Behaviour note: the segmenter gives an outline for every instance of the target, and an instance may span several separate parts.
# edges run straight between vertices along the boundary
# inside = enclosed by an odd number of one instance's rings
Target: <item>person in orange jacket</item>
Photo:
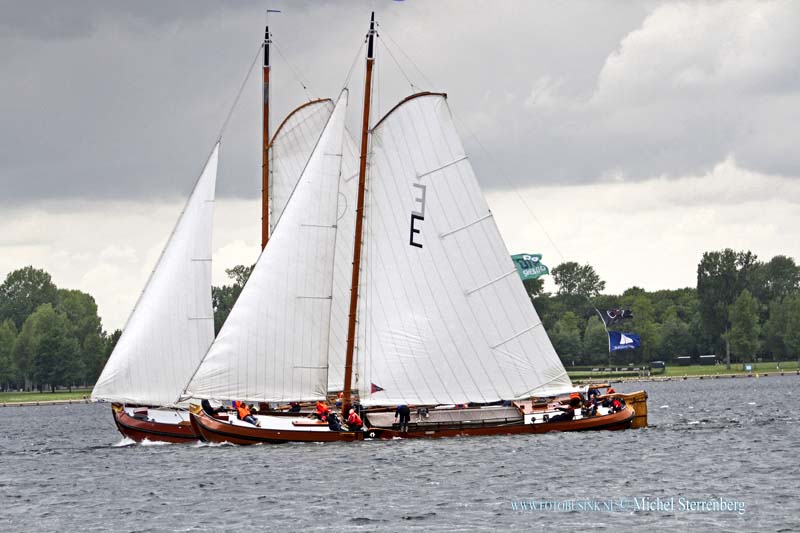
[[[316,410],[315,414],[320,421],[326,422],[329,414],[330,410],[326,403],[322,402],[323,401],[318,401],[316,405]]]
[[[348,429],[351,431],[361,431],[363,424],[363,422],[361,418],[355,410],[351,408],[349,412],[349,415],[347,419]]]
[[[247,422],[260,428],[260,423],[252,414],[248,406],[245,402],[239,401],[234,401],[233,406],[237,413],[239,419],[243,421]]]

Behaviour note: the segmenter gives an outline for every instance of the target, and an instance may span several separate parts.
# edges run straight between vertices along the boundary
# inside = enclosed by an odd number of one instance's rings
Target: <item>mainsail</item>
[[[92,392],[92,399],[144,405],[163,406],[176,405],[186,381],[212,342],[214,335],[211,283],[212,223],[219,148],[217,142],[160,257],[128,321],[118,342]]]
[[[200,365],[185,392],[185,397],[263,401],[310,400],[326,397],[327,389],[329,329],[333,291],[333,269],[336,244],[340,179],[347,98],[347,91],[343,91],[318,141],[267,245],[222,329]]]
[[[270,220],[270,233],[273,231],[297,183],[320,136],[320,133],[330,117],[334,103],[328,98],[307,102],[290,113],[279,126],[270,143],[270,165],[271,171],[269,191],[271,198],[269,203],[271,207]]]
[[[444,94],[423,93],[404,100],[373,128],[368,178],[361,288],[358,307],[357,384],[361,402],[368,405],[401,403],[440,404],[493,401],[571,390],[571,382],[528,298],[480,188],[457,133]]]

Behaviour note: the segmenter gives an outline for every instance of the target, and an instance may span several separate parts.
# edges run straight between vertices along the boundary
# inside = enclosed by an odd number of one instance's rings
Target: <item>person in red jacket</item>
[[[348,429],[351,431],[361,431],[363,424],[363,422],[361,418],[355,410],[351,408],[349,412],[349,415],[347,419]]]

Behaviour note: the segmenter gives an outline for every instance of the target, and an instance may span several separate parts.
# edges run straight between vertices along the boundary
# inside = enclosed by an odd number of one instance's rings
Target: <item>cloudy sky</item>
[[[490,204],[512,252],[540,252],[551,267],[565,259],[591,263],[614,293],[636,284],[649,289],[694,286],[696,265],[703,251],[728,247],[753,250],[764,260],[781,253],[800,259],[800,151],[795,146],[800,115],[800,4],[792,2],[637,2],[421,1],[269,1],[270,8],[283,10],[269,19],[277,49],[273,54],[273,129],[284,113],[311,97],[338,95],[361,44],[371,8],[381,22],[375,118],[412,90],[444,90]],[[94,294],[107,330],[122,326],[217,135],[262,40],[266,1],[175,0],[160,2],[0,0],[0,233],[0,277],[29,263],[49,271],[58,285]],[[221,155],[215,237],[215,283],[225,281],[224,268],[254,261],[258,254],[260,206],[260,83],[258,69],[249,81],[226,130]],[[351,123],[356,124],[361,82],[360,59],[351,77]]]

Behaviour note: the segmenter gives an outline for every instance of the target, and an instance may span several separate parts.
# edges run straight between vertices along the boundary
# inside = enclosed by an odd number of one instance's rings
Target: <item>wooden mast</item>
[[[342,416],[345,420],[351,404],[352,384],[352,370],[355,340],[361,255],[364,209],[365,186],[369,129],[369,122],[371,98],[372,73],[374,62],[374,43],[375,27],[374,12],[372,12],[369,32],[367,36],[368,44],[366,63],[364,94],[364,105],[362,119],[362,129],[360,153],[358,190],[356,210],[356,216],[355,235],[349,316],[344,375],[344,385],[342,407]]]
[[[265,247],[269,237],[269,81],[270,69],[269,46],[271,42],[269,30],[268,26],[265,27],[264,48],[263,81],[263,109],[262,154],[262,190],[261,245],[262,251]]]

